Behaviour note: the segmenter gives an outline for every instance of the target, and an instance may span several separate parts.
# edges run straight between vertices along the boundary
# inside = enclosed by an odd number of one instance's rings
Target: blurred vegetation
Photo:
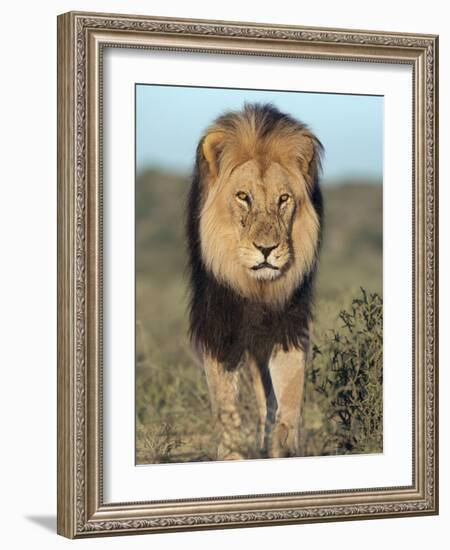
[[[312,361],[308,364],[300,440],[302,456],[382,452],[382,276],[382,186],[374,182],[352,181],[323,186],[325,205],[325,229],[317,285]],[[184,208],[190,178],[149,169],[136,179],[136,459],[137,464],[210,460],[214,455],[212,431],[213,427],[206,383],[200,361],[190,347],[187,336],[186,246],[184,236]],[[244,370],[241,374],[240,399],[244,436],[248,436],[248,456],[256,458],[259,454],[253,444],[256,427],[255,405],[248,374]]]

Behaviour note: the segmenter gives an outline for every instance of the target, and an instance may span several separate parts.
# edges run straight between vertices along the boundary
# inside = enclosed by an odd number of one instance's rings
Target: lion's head
[[[321,145],[305,126],[269,105],[246,105],[243,111],[229,113],[220,117],[207,131],[199,144],[197,159],[201,180],[199,231],[202,260],[206,268],[220,282],[232,288],[244,297],[274,305],[282,305],[289,299],[295,289],[314,266],[320,237],[320,215],[313,197],[318,193],[317,175]]]

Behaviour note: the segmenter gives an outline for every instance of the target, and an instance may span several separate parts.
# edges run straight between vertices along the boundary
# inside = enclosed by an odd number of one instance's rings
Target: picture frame
[[[73,12],[58,16],[58,496],[57,533],[69,538],[158,532],[427,515],[438,514],[438,216],[438,36],[216,21]],[[137,50],[151,56],[152,52],[193,53],[199,56],[241,56],[250,59],[265,58],[274,63],[289,59],[408,67],[411,71],[411,183],[407,200],[411,207],[410,244],[412,303],[411,328],[409,358],[412,368],[410,394],[412,398],[410,483],[402,485],[342,487],[308,491],[258,492],[222,496],[153,498],[151,486],[146,498],[108,502],[103,498],[108,481],[104,474],[107,415],[104,396],[104,303],[110,296],[104,294],[104,243],[109,225],[103,224],[105,160],[102,147],[106,138],[103,129],[104,55],[106,50]]]

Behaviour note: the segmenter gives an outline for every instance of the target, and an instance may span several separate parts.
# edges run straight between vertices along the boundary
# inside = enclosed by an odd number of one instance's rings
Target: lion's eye
[[[281,205],[287,202],[289,198],[289,195],[285,193],[286,194],[282,194],[279,198],[279,204]]]
[[[250,198],[248,194],[242,191],[238,191],[240,192],[236,193],[236,197],[240,200],[246,202],[248,205],[250,202]]]

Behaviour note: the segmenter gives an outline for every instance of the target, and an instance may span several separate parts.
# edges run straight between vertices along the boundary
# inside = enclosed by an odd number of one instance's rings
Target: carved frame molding
[[[438,40],[436,36],[280,26],[246,23],[176,19],[71,12],[58,17],[58,533],[71,538],[84,536],[208,528],[216,528],[432,514],[438,513],[437,378],[437,232],[437,118]],[[102,193],[101,120],[102,52],[105,46],[248,55],[265,55],[411,64],[413,68],[414,174],[413,188],[414,340],[414,465],[412,486],[312,493],[216,498],[158,502],[103,504],[102,495],[102,334]]]

